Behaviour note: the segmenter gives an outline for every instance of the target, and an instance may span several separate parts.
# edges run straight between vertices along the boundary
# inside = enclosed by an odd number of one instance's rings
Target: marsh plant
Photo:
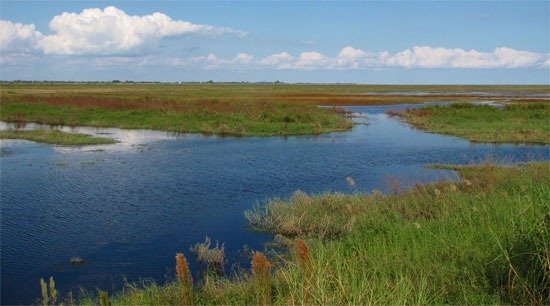
[[[58,294],[56,289],[55,288],[55,283],[53,277],[50,277],[49,282],[50,283],[46,283],[43,278],[41,278],[40,283],[41,287],[42,299],[42,303],[44,306],[49,305],[55,305],[57,300],[57,296]]]
[[[212,242],[210,238],[206,235],[204,243],[198,243],[189,250],[197,255],[197,260],[201,263],[205,265],[207,272],[214,272],[219,275],[222,275],[224,271],[225,258],[225,254],[224,243],[220,246],[217,240],[215,246],[212,246]]]
[[[189,267],[187,260],[181,252],[176,255],[176,267],[177,277],[182,287],[182,305],[193,305],[193,279]]]
[[[254,252],[252,263],[252,267],[251,272],[254,278],[254,286],[256,293],[258,296],[258,303],[262,305],[267,305],[271,304],[271,271],[272,265],[268,259],[260,252]]]

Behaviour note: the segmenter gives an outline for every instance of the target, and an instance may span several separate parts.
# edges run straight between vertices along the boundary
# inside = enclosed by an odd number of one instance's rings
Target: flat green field
[[[92,83],[16,83],[1,83],[1,105],[0,120],[12,122],[32,122],[57,125],[110,127],[146,129],[237,136],[264,136],[316,134],[349,130],[354,124],[344,116],[339,106],[408,103],[420,103],[428,101],[471,101],[483,98],[486,92],[499,94],[494,99],[505,101],[541,101],[534,95],[547,93],[546,86],[439,86],[363,85],[275,84],[219,83],[191,84]],[[318,108],[319,104],[337,108]]]

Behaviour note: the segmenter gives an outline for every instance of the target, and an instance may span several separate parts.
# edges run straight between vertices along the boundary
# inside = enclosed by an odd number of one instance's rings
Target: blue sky
[[[183,81],[227,81],[342,82],[385,84],[550,84],[550,6],[548,1],[148,1],[0,1],[0,79],[5,80],[44,80],[97,81],[121,80],[174,82]]]

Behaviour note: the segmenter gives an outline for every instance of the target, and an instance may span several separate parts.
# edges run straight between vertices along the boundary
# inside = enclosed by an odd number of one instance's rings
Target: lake
[[[30,303],[40,296],[40,278],[53,277],[62,296],[71,290],[77,294],[81,287],[96,293],[95,288],[108,291],[120,289],[125,281],[135,282],[142,278],[152,278],[161,283],[174,276],[175,254],[182,251],[190,260],[193,272],[197,274],[197,263],[188,248],[208,237],[224,244],[228,261],[226,270],[240,266],[246,267],[249,260],[244,255],[246,249],[264,250],[263,243],[273,238],[269,234],[253,232],[247,229],[244,211],[275,197],[287,198],[298,189],[308,193],[392,191],[397,185],[404,189],[415,183],[458,179],[455,172],[424,168],[428,163],[464,164],[485,162],[488,157],[503,163],[550,159],[549,146],[474,144],[455,137],[424,133],[385,115],[385,111],[416,107],[411,105],[388,106],[348,107],[355,115],[356,126],[348,132],[296,137],[238,138],[105,128],[63,127],[63,130],[114,138],[121,142],[113,145],[74,147],[55,146],[18,140],[2,140],[0,165],[1,241],[1,304]],[[84,264],[71,264],[70,259],[78,256],[85,260]],[[347,176],[353,178],[356,184],[352,187],[346,181]],[[44,128],[29,124],[21,128]],[[2,122],[0,129],[13,126]]]

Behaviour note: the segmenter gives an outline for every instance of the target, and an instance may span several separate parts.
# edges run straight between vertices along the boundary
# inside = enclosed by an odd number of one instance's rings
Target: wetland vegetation
[[[540,103],[508,104],[493,106],[485,104],[481,105],[459,103],[442,106],[438,105],[430,106],[419,109],[411,109],[401,112],[390,112],[390,115],[396,115],[402,118],[407,122],[420,129],[430,132],[458,136],[476,142],[531,144],[550,144],[550,103]]]

